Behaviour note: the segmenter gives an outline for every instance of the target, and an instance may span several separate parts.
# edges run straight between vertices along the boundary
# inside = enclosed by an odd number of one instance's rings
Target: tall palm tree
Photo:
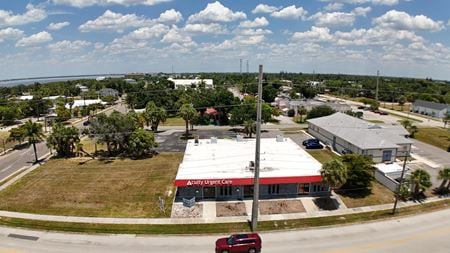
[[[432,186],[430,174],[426,171],[422,169],[418,169],[411,174],[410,180],[413,187],[413,191],[416,196],[423,192],[427,189]]]
[[[195,116],[197,112],[193,106],[192,104],[183,104],[180,109],[179,114],[185,121],[186,130],[185,137],[186,135],[186,139],[189,135],[189,123]]]
[[[165,109],[161,107],[156,106],[156,104],[152,101],[151,101],[146,105],[145,112],[145,117],[147,121],[151,124],[151,127],[152,131],[156,132],[160,123],[166,121],[167,117],[167,113]]]
[[[244,131],[249,138],[252,138],[252,134],[256,132],[256,124],[254,120],[246,120],[244,123]]]
[[[42,125],[31,121],[32,120],[28,120],[23,126],[24,132],[24,136],[27,138],[29,143],[33,145],[34,152],[35,158],[35,162],[38,162],[36,143],[37,143],[43,140],[45,136],[43,132]]]
[[[347,168],[340,160],[334,159],[330,161],[329,161],[324,164],[323,165],[321,171],[320,169],[320,173],[322,177],[323,182],[327,184],[331,187],[333,188],[337,188],[345,184],[347,180],[348,174]]]
[[[442,182],[439,188],[439,190],[443,190],[444,189],[449,190],[450,186],[450,168],[445,168],[441,170],[440,170],[438,175],[438,179],[441,180],[442,180]]]

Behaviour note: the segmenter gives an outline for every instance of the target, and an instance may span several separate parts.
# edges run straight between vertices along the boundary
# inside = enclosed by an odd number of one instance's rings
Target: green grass
[[[157,225],[135,225],[101,224],[73,223],[63,222],[53,222],[1,217],[0,221],[0,225],[45,230],[64,231],[88,233],[133,234],[225,234],[239,232],[246,232],[250,231],[249,223],[242,222],[238,223],[193,224]],[[390,210],[376,211],[354,214],[313,218],[275,221],[264,221],[258,223],[258,231],[267,231],[293,229],[302,229],[316,227],[367,222],[375,220],[390,219],[417,214],[445,209],[450,206],[450,199],[437,202],[423,204],[415,206],[400,208],[396,215],[392,215]]]
[[[336,194],[337,193],[348,208],[351,208],[384,204],[393,203],[394,199],[394,193],[387,188],[377,182],[373,182],[371,190],[348,191],[344,191],[336,190]]]
[[[450,132],[448,129],[440,128],[418,128],[419,131],[415,134],[414,138],[420,141],[424,142],[442,149],[445,150],[450,146]]]
[[[175,191],[173,181],[183,156],[183,153],[162,153],[152,158],[140,160],[132,160],[128,159],[109,161],[92,160],[88,158],[58,159],[50,160],[42,166],[26,175],[19,181],[0,192],[0,210],[57,215],[116,217],[169,217]],[[160,211],[158,203],[158,196],[165,198],[166,207],[166,213]],[[173,192],[169,197],[168,191]]]
[[[3,150],[6,149],[12,148],[19,143],[15,141],[7,141],[10,135],[10,133],[6,131],[0,131],[0,153],[5,151]],[[6,145],[3,145],[4,144]]]
[[[308,153],[321,163],[323,164],[333,159],[335,159],[339,157],[339,156],[329,150],[325,149],[321,150],[307,150]]]
[[[386,122],[379,120],[378,120],[369,120],[367,121],[375,124],[382,124]]]
[[[160,125],[162,126],[185,126],[185,121],[180,117],[175,117],[171,118],[168,118],[165,122]]]
[[[380,104],[380,108],[383,108],[397,111],[402,112],[409,112],[410,110],[411,104],[405,104],[403,107],[398,104],[394,104],[393,106],[390,104],[386,104],[385,106],[384,102],[381,102]]]

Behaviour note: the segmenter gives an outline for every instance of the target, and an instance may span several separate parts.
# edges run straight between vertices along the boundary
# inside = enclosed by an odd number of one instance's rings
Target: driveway
[[[428,144],[414,139],[410,139],[414,142],[412,146],[412,156],[417,155],[426,159],[429,160],[434,163],[439,167],[450,167],[450,153],[446,151]]]

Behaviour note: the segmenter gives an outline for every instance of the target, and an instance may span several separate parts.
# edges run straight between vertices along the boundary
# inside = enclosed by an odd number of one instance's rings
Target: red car
[[[255,253],[261,251],[262,244],[260,236],[256,233],[252,233],[248,234],[238,234],[232,235],[227,238],[221,238],[216,241],[216,250],[215,248],[216,253]]]

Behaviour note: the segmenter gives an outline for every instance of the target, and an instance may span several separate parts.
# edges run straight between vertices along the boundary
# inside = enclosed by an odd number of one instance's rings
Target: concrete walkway
[[[156,224],[193,224],[216,223],[222,223],[245,222],[249,220],[250,216],[230,217],[200,218],[117,218],[95,217],[58,216],[54,215],[45,215],[25,213],[4,211],[0,211],[0,217],[17,218],[44,221],[66,222],[100,224]],[[289,214],[265,215],[260,215],[260,221],[267,221],[282,220],[297,219],[319,217],[338,216],[342,215],[362,213],[366,212],[392,209],[393,204],[386,204],[384,205],[369,206],[356,208],[345,208],[332,211],[323,211],[311,210],[314,208],[307,207],[305,208],[310,210],[308,212]],[[423,203],[414,202],[408,201],[410,202],[399,202],[398,207],[403,207],[419,205]],[[426,200],[425,203],[434,202],[442,200],[444,199],[435,197]]]

